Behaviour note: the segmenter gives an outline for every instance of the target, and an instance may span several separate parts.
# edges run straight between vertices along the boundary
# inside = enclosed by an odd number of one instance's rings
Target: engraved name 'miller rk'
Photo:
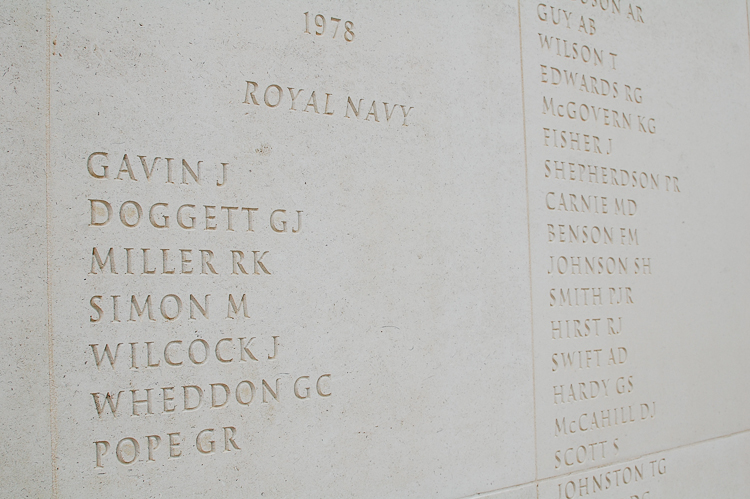
[[[394,103],[391,107],[390,103],[347,96],[346,102],[336,98],[330,93],[325,92],[307,91],[301,88],[289,87],[284,90],[281,85],[273,84],[264,87],[253,81],[246,81],[245,99],[242,103],[269,108],[284,108],[288,105],[290,111],[297,111],[328,116],[336,115],[355,120],[361,118],[365,121],[388,124],[392,121],[408,127],[407,118],[414,108],[410,106]]]

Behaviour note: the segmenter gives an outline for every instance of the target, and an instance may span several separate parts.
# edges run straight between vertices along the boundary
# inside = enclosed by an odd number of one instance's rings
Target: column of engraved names
[[[142,466],[155,461],[192,459],[224,453],[239,453],[248,448],[251,436],[247,427],[239,424],[243,413],[265,411],[332,395],[330,372],[296,372],[293,366],[285,366],[283,333],[256,329],[256,301],[260,294],[251,292],[264,280],[275,277],[274,253],[268,247],[274,238],[287,238],[282,244],[289,244],[304,231],[304,211],[295,207],[254,205],[249,195],[226,194],[238,169],[224,161],[142,155],[123,151],[95,151],[80,163],[95,194],[85,200],[88,218],[80,222],[96,245],[87,249],[87,279],[92,289],[82,321],[90,326],[80,346],[88,356],[85,367],[91,374],[95,388],[87,395],[86,412],[95,422],[97,438],[90,444],[91,468],[104,470],[118,466]]]
[[[238,424],[252,414],[262,424],[264,415],[314,400],[327,401],[333,391],[332,373],[303,366],[300,358],[287,358],[287,332],[259,329],[258,324],[273,324],[272,317],[259,317],[259,313],[273,314],[280,306],[264,294],[265,285],[280,271],[276,251],[298,248],[306,229],[306,213],[299,206],[264,206],[255,204],[248,169],[219,158],[157,156],[119,150],[91,152],[84,164],[94,195],[87,200],[87,225],[96,242],[88,251],[89,282],[95,289],[88,298],[87,323],[93,328],[85,344],[88,349],[87,369],[96,372],[97,388],[90,393],[89,410],[101,430],[92,446],[92,466],[99,471],[114,466],[135,466],[155,461],[245,452],[258,428]],[[389,99],[380,100],[334,88],[318,88],[251,75],[237,87],[237,102],[252,120],[265,121],[271,113],[299,113],[309,119],[334,120],[407,130],[415,107]],[[337,17],[305,13],[305,34],[333,43],[351,43],[355,40],[354,22],[346,20],[337,39]],[[139,432],[124,432],[123,418],[142,423]],[[166,421],[175,428],[154,430],[154,423]],[[282,184],[277,185],[279,198],[285,198]],[[324,28],[329,17],[334,29]]]
[[[657,136],[657,118],[649,112],[648,90],[638,83],[635,68],[624,66],[620,58],[624,45],[614,36],[608,37],[602,26],[625,22],[637,27],[647,24],[642,6],[622,1],[569,1],[563,4],[535,3],[536,69],[532,80],[539,92],[532,96],[532,113],[540,113],[541,129],[531,130],[533,147],[540,152],[529,173],[543,186],[544,197],[530,202],[542,204],[545,220],[531,229],[540,231],[546,248],[540,260],[532,262],[547,294],[541,330],[544,341],[541,369],[551,374],[552,385],[541,388],[549,395],[541,400],[552,407],[553,421],[541,422],[547,435],[555,442],[553,454],[544,458],[559,473],[610,463],[628,445],[621,428],[650,424],[657,416],[656,403],[642,390],[646,384],[630,366],[638,354],[629,341],[629,318],[638,313],[639,290],[646,286],[657,268],[648,251],[651,241],[644,240],[642,227],[646,220],[639,200],[645,191],[668,195],[679,193],[678,179],[654,168],[642,157],[635,166],[624,159],[622,152],[641,136],[653,141]]]

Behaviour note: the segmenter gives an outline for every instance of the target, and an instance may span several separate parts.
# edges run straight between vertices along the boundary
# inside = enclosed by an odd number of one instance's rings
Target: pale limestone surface
[[[47,258],[45,173],[46,73],[46,17],[43,2],[18,3],[4,7],[0,16],[0,39],[4,49],[0,53],[0,103],[2,107],[0,141],[0,155],[2,167],[0,206],[3,222],[0,250],[4,263],[3,274],[0,284],[0,319],[2,323],[0,357],[2,373],[0,377],[0,438],[2,442],[0,465],[1,496],[6,497],[49,497],[52,481],[49,388],[46,265]]]
[[[598,14],[595,35],[582,38],[566,27],[544,26],[531,6],[522,10],[525,87],[529,185],[531,258],[536,365],[537,467],[540,478],[609,462],[746,430],[750,395],[736,385],[749,378],[745,355],[750,348],[748,299],[745,289],[750,271],[746,250],[750,237],[744,229],[750,222],[746,208],[747,150],[749,129],[747,81],[750,77],[746,7],[742,2],[698,3],[685,10],[643,4],[645,23],[634,23],[625,16]],[[619,83],[619,96],[603,96],[573,88],[542,82],[540,63]],[[544,146],[544,128],[571,130],[613,141],[612,154],[585,153]],[[556,436],[556,421],[583,420],[586,427],[592,412],[626,406],[630,426]],[[604,66],[569,60],[541,47],[539,33],[582,43],[605,50]],[[600,337],[553,339],[552,321],[581,320],[600,317]],[[603,235],[599,244],[570,242],[569,226],[614,228],[611,244]],[[592,305],[592,291],[579,293],[579,306],[561,306],[559,289],[601,287],[603,304]],[[572,401],[569,383],[610,383],[593,401]],[[558,451],[604,441],[580,463],[577,456],[571,466],[556,460]],[[605,269],[584,275],[574,274],[572,257],[603,258]],[[609,288],[630,288],[632,303],[610,305]],[[583,205],[570,203],[569,194],[591,198],[593,214],[574,212]],[[556,173],[554,161],[575,163],[576,180]],[[624,172],[637,172],[637,187],[611,184],[613,168],[621,185]],[[633,115],[632,129],[615,127],[616,117],[604,109]],[[576,357],[573,368],[563,366],[562,353],[583,350],[583,370]],[[627,101],[624,85],[641,88],[642,103]],[[544,108],[544,98],[564,107],[563,118]],[[606,332],[606,318],[613,318],[620,335]],[[564,385],[563,398],[555,398],[554,386]],[[590,165],[598,167],[597,182],[591,182]],[[601,205],[593,196],[607,198],[608,214]],[[580,181],[578,163],[586,166],[584,181]],[[566,242],[561,242],[559,225],[565,225]],[[555,242],[551,242],[547,224],[553,224]],[[643,258],[650,262],[650,272],[643,273]],[[617,203],[624,201],[626,214],[618,213]],[[617,364],[610,362],[610,349],[615,349]],[[587,349],[594,360],[585,368]],[[668,177],[678,177],[677,191]],[[595,349],[602,349],[597,368]],[[556,300],[552,307],[551,289],[555,289]],[[551,160],[548,177],[544,161]],[[642,132],[637,116],[644,116]],[[581,112],[591,114],[584,123]],[[637,230],[637,242],[629,236]]]
[[[538,2],[261,2],[17,3],[3,14],[3,124],[3,255],[10,264],[0,287],[3,298],[2,497],[494,497],[506,499],[740,497],[748,487],[748,338],[746,148],[750,127],[748,6],[741,1],[709,3],[607,3],[569,0],[554,6]],[[612,242],[562,242],[559,226],[610,231]],[[555,178],[555,161],[585,165],[588,182]],[[553,147],[561,130],[580,134],[581,149],[600,147],[603,154]],[[611,169],[636,173],[644,187],[611,185]],[[586,75],[586,86],[565,84],[565,71]]]

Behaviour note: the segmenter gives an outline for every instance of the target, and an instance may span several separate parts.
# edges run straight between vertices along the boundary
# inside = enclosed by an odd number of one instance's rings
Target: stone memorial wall
[[[2,300],[0,497],[284,497],[626,499],[746,497],[750,488],[750,368],[750,248],[748,200],[750,125],[750,20],[746,0],[672,2],[611,0],[415,2],[264,1],[107,2],[78,0],[10,1],[0,13],[2,131]]]

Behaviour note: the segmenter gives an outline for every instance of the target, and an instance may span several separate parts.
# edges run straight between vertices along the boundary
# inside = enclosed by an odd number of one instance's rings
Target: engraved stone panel
[[[529,184],[531,259],[536,363],[537,469],[541,478],[641,456],[645,453],[747,430],[746,412],[750,399],[736,384],[749,376],[743,353],[749,348],[747,295],[743,290],[748,275],[747,234],[736,228],[747,226],[745,151],[750,127],[747,90],[748,67],[746,6],[742,2],[692,5],[689,14],[659,5],[601,2],[596,7],[572,1],[564,9],[527,3],[521,7]]]
[[[56,399],[59,405],[57,456],[67,463],[56,475],[62,496],[86,486],[125,496],[166,487],[169,495],[210,494],[219,483],[231,494],[316,497],[367,494],[379,497],[407,497],[428,493],[459,496],[533,480],[533,455],[512,445],[516,437],[533,442],[533,424],[517,415],[533,412],[530,333],[527,237],[525,226],[525,175],[520,165],[523,141],[518,81],[510,79],[498,87],[496,74],[510,63],[520,70],[514,4],[447,9],[331,5],[309,13],[300,5],[281,10],[274,4],[195,5],[188,9],[146,3],[118,9],[80,9],[66,3],[53,6],[52,113],[50,197],[53,206],[51,275]],[[440,26],[456,21],[477,32],[459,43],[439,36]],[[171,479],[199,468],[211,478],[198,483]],[[128,479],[135,472],[147,478],[146,484]]]
[[[716,3],[601,0],[458,2],[99,2],[51,0],[45,4],[13,2],[2,16],[3,188],[3,255],[10,264],[0,287],[3,300],[2,497],[486,497],[516,499],[742,497],[747,486],[748,326],[747,144],[750,133],[750,19],[746,0]]]

